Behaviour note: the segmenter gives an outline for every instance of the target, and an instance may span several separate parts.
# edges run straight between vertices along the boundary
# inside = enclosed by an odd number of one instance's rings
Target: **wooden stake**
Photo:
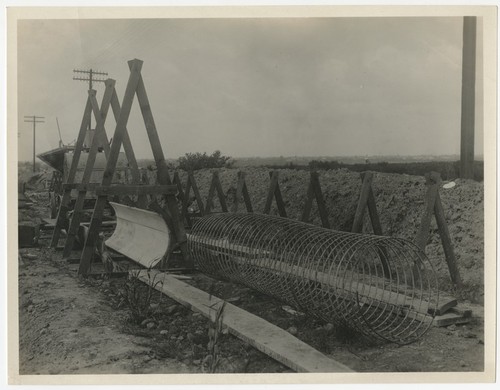
[[[179,175],[177,171],[175,171],[174,174],[173,178],[173,182],[177,187],[178,193],[180,197],[180,198],[184,200],[185,195]]]
[[[188,177],[186,185],[186,190],[183,198],[182,213],[183,218],[184,218],[189,226],[191,226],[190,214],[188,211],[188,205],[190,194],[191,189],[193,189],[199,210],[201,215],[204,215],[205,211],[204,212],[205,208],[199,191],[192,171],[188,171]]]
[[[252,213],[253,209],[246,182],[245,178],[247,173],[240,171],[238,173],[238,179],[237,188],[234,201],[233,210],[234,213],[238,212],[239,200],[243,197],[247,212]]]
[[[271,206],[273,198],[275,197],[278,210],[280,216],[286,218],[287,216],[285,207],[279,186],[278,177],[278,171],[273,171],[269,173],[270,179],[270,185],[263,213],[266,214],[270,213]]]
[[[318,173],[315,171],[310,171],[310,181],[307,194],[306,202],[302,216],[301,220],[304,222],[309,222],[310,215],[312,207],[313,200],[316,199],[317,204],[320,217],[322,222],[322,226],[326,228],[330,229],[330,223],[329,225],[328,215],[325,204],[319,180]]]
[[[420,228],[416,238],[416,244],[424,253],[429,239],[429,233],[431,222],[432,217],[434,213],[434,209],[436,200],[438,194],[440,182],[441,181],[439,173],[435,172],[431,172],[425,175],[426,181],[427,190],[425,198],[425,209],[421,219]]]
[[[439,188],[441,184],[441,178],[438,172],[430,172],[426,177],[427,192],[426,197],[426,206],[419,231],[417,235],[416,242],[417,246],[424,252],[428,242],[431,219],[434,213],[439,233],[443,247],[448,268],[450,273],[450,277],[452,281],[457,288],[461,288],[463,284],[457,266],[452,242],[446,220],[444,211],[439,193]]]
[[[212,175],[212,179],[206,203],[205,214],[211,213],[213,206],[213,198],[216,190],[218,197],[219,201],[223,212],[228,212],[228,209],[226,201],[224,192],[221,185],[218,173],[217,171],[214,171]]]
[[[372,187],[373,179],[373,172],[363,172],[359,175],[362,181],[362,186],[358,203],[353,223],[352,232],[355,233],[361,233],[362,231],[364,216],[367,207],[368,209],[370,220],[374,234],[382,236],[383,232],[376,206],[376,202]],[[391,276],[390,267],[388,261],[389,256],[386,247],[382,247],[378,249],[378,255],[382,265],[384,276],[389,277]]]
[[[92,90],[89,93],[93,113],[96,120],[96,127],[94,135],[92,139],[81,183],[85,185],[90,182],[91,177],[98,151],[99,146],[102,144],[108,146],[108,151],[106,157],[109,155],[109,147],[104,125],[108,111],[114,86],[107,84],[100,110],[96,99],[96,91]],[[73,214],[71,218],[62,256],[65,258],[69,257],[77,235],[81,220],[81,215],[86,197],[87,189],[79,189],[73,210]]]
[[[89,94],[83,116],[80,129],[73,153],[73,155],[70,167],[66,181],[66,183],[74,183],[77,169],[86,134],[89,123],[92,107],[91,108],[90,92]],[[71,189],[65,189],[62,196],[54,230],[50,246],[53,248],[57,247],[61,231],[67,221],[66,214],[70,210],[71,194]]]

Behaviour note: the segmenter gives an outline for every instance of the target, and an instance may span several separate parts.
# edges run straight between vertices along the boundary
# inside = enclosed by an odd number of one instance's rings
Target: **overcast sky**
[[[233,157],[268,156],[431,155],[458,154],[460,149],[462,18],[425,18],[206,19],[92,20],[20,20],[18,26],[18,75],[19,159],[30,160],[32,155],[32,125],[23,121],[24,114],[45,116],[45,123],[37,126],[37,153],[58,147],[57,116],[65,144],[76,139],[87,97],[87,83],[72,80],[74,69],[92,69],[106,72],[117,81],[118,96],[121,102],[129,74],[127,60],[138,58],[144,61],[142,72],[160,138],[166,157],[176,158],[188,152],[211,152],[217,149]],[[151,157],[141,116],[135,101],[128,127],[138,158]],[[476,154],[482,154],[482,129],[476,131]],[[109,136],[115,130],[115,121],[109,116],[106,128]],[[100,103],[104,89],[102,84],[96,86]]]

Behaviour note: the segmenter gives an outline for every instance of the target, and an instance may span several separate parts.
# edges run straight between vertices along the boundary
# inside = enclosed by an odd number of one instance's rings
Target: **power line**
[[[33,115],[34,116],[24,116],[24,122],[25,122],[33,123],[33,172],[37,171],[36,170],[35,163],[35,149],[36,129],[36,124],[39,123],[44,123],[44,121],[45,117]]]

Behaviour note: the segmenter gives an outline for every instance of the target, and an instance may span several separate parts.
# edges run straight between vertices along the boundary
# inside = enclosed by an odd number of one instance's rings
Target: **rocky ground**
[[[125,278],[79,280],[75,265],[62,260],[61,253],[48,248],[48,239],[41,236],[36,247],[20,249],[19,282],[20,374],[153,373],[200,373],[210,371],[207,362],[210,324],[207,319],[193,313],[158,293],[154,293],[138,316],[136,304],[124,298],[131,288],[136,288],[140,297],[147,297],[148,288]],[[418,342],[405,346],[369,341],[338,327],[292,312],[284,304],[242,286],[212,279],[196,273],[189,282],[264,318],[288,331],[327,355],[360,372],[482,371],[484,367],[484,325],[481,305],[474,306],[475,317],[470,324],[439,328],[434,327]],[[460,270],[466,285],[461,302],[483,302],[483,183],[457,180],[454,189],[440,190]],[[414,240],[422,210],[425,188],[423,178],[414,176],[375,174],[374,190],[385,233]],[[320,172],[320,180],[333,229],[350,230],[361,182],[358,174],[341,170]],[[216,372],[291,372],[287,368],[229,334],[222,334],[220,341],[220,361]],[[290,217],[299,219],[305,199],[309,175],[306,171],[280,171],[280,185]],[[255,210],[263,210],[269,178],[267,169],[247,169],[247,181]],[[43,191],[27,192],[34,204],[18,213],[20,221],[35,222],[48,214],[47,199]],[[438,237],[434,229],[426,252],[438,271],[443,285],[449,279]],[[221,170],[220,178],[229,203],[235,190],[237,170]],[[210,181],[209,171],[195,174],[202,195],[206,197]],[[312,223],[320,223],[313,207]]]

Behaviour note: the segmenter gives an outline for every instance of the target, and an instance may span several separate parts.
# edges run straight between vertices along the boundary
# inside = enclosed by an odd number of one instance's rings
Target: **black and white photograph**
[[[491,382],[495,380],[496,258],[496,175],[497,7],[292,7],[123,8],[7,8],[7,67],[8,272],[9,380],[11,384],[253,383],[303,383],[458,382]]]

